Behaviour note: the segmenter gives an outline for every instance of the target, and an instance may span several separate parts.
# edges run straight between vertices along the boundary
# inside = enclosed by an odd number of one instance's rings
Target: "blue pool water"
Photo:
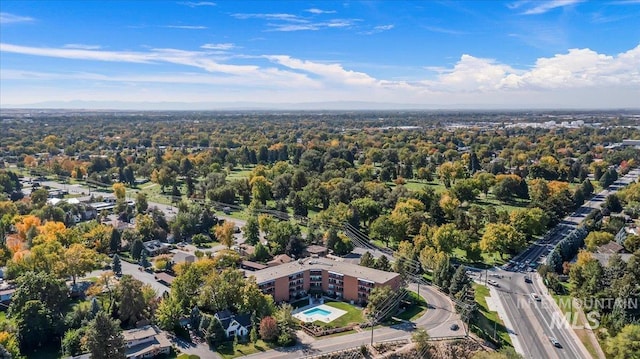
[[[303,314],[309,316],[316,315],[327,316],[331,314],[331,312],[320,308],[313,308],[303,312]]]

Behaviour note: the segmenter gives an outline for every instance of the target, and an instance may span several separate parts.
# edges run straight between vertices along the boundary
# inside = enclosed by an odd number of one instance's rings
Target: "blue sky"
[[[215,104],[236,102],[273,104],[348,101],[383,102],[391,107],[422,104],[425,108],[640,107],[640,0],[582,1],[569,0],[457,1],[197,1],[26,1],[4,0],[0,3],[0,106],[9,107],[45,102],[63,105],[69,101],[87,101],[87,107],[109,104],[135,108],[146,102],[200,103],[215,109]]]

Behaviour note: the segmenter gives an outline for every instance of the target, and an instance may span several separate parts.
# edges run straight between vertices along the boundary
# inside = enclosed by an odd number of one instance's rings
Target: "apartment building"
[[[335,261],[327,258],[307,258],[256,271],[248,275],[254,276],[259,287],[265,294],[271,294],[276,302],[293,300],[308,295],[327,295],[338,299],[362,304],[367,302],[369,294],[373,288],[381,286],[390,286],[396,290],[401,284],[401,278],[399,274],[365,267],[353,263]]]

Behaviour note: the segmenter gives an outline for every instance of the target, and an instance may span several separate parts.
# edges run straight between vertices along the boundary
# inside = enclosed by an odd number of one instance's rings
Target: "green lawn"
[[[256,344],[250,343],[242,344],[238,344],[234,349],[233,342],[226,342],[218,346],[216,349],[218,353],[221,357],[225,359],[229,359],[248,355],[259,352],[263,352],[271,349],[274,347],[272,345],[261,340],[257,340]]]
[[[423,315],[427,310],[427,302],[421,297],[417,293],[410,291],[408,299],[412,304],[406,308],[403,312],[395,316],[398,319],[410,321],[415,319]]]
[[[357,308],[350,304],[343,302],[325,302],[324,304],[331,307],[346,311],[348,312],[343,315],[330,323],[326,323],[319,321],[314,322],[314,324],[324,327],[330,327],[337,328],[344,327],[352,323],[360,323],[364,321],[362,310]]]
[[[230,182],[234,180],[243,179],[245,178],[248,179],[253,169],[249,168],[245,169],[239,169],[235,168],[227,175],[226,179],[229,183]]]
[[[497,336],[498,336],[511,345],[511,340],[502,320],[498,316],[497,312],[490,311],[485,298],[489,296],[489,289],[483,285],[474,284],[475,296],[475,300],[478,304],[478,312],[476,325],[493,337],[494,329]]]
[[[191,355],[182,353],[184,354],[177,355],[177,359],[199,359],[201,358],[197,355],[191,354]]]

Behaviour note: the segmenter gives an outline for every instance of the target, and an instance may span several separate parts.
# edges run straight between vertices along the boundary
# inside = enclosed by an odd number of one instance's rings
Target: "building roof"
[[[311,254],[318,254],[327,252],[327,248],[323,246],[317,245],[311,245],[306,248],[306,251]]]
[[[123,335],[125,342],[147,338],[153,336],[157,334],[156,330],[152,326],[148,325],[143,327],[134,329],[128,330],[123,331]]]
[[[173,256],[172,259],[174,263],[183,263],[189,261],[195,261],[195,257],[193,254],[185,252],[179,251],[175,251]]]
[[[270,281],[306,270],[323,270],[330,271],[378,283],[383,283],[400,275],[399,274],[366,267],[346,262],[341,262],[322,257],[320,258],[307,258],[253,272],[247,274],[255,277],[258,284]]]
[[[174,281],[176,277],[164,272],[158,272],[160,273],[156,273],[155,276],[158,281],[161,281],[169,285],[171,285],[173,281]]]
[[[602,253],[619,253],[624,250],[623,246],[614,241],[610,241],[610,242],[599,247],[598,246],[597,252]]]
[[[224,310],[219,312],[214,315],[220,322],[222,326],[225,330],[229,327],[233,320],[234,320],[244,327],[249,327],[251,324],[251,314],[242,314],[234,315],[228,310]]]
[[[167,249],[170,247],[169,244],[161,242],[162,241],[156,240],[151,240],[149,241],[143,242],[143,244],[146,250],[150,252],[153,252],[158,250]]]
[[[289,256],[285,254],[282,254],[275,256],[271,261],[267,262],[268,267],[269,266],[275,266],[287,263],[290,263],[293,259]]]
[[[245,261],[247,260],[243,261],[242,260],[241,266],[244,267],[256,270],[261,270],[267,268],[267,266],[263,264],[251,261]]]

